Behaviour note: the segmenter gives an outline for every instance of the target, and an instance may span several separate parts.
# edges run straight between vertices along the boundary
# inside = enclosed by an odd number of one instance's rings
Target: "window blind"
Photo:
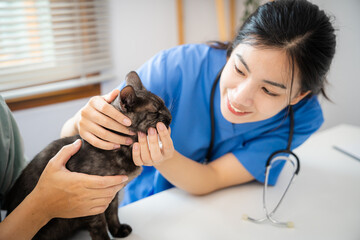
[[[74,87],[100,82],[113,77],[111,73],[111,60],[108,39],[109,34],[108,1],[104,0],[11,0],[9,1],[0,1],[0,93],[6,99],[20,97],[48,91]]]

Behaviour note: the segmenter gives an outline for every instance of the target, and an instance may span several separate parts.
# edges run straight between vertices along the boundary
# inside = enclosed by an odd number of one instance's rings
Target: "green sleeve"
[[[12,114],[1,95],[0,98],[0,205],[2,202],[4,194],[8,191],[17,178],[21,172],[25,164],[25,160],[22,139],[18,127]]]

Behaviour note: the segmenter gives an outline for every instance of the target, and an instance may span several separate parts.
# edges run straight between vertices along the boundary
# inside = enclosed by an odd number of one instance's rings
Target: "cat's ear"
[[[126,81],[127,85],[133,86],[132,87],[136,90],[145,90],[145,88],[142,83],[140,78],[136,72],[134,71],[132,71],[128,73],[126,77]]]
[[[127,111],[134,105],[136,98],[136,96],[134,88],[132,86],[128,85],[129,86],[126,86],[121,90],[119,95],[120,101],[120,106],[123,111]]]

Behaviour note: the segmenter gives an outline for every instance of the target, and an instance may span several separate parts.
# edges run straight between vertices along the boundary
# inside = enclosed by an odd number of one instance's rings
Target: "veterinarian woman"
[[[54,217],[69,218],[92,215],[104,212],[108,205],[119,190],[123,187],[123,182],[127,180],[125,176],[116,176],[102,177],[70,172],[64,167],[69,158],[78,151],[81,145],[81,141],[77,141],[72,144],[66,146],[59,151],[57,155],[52,158],[42,174],[36,187],[15,210],[0,223],[0,240],[6,239],[32,239],[39,229]],[[25,160],[20,132],[12,115],[3,98],[0,95],[0,205],[3,206],[3,198],[20,173],[25,164]]]
[[[149,144],[144,133],[138,133],[139,141],[133,144],[133,160],[136,165],[145,165],[143,173],[125,187],[124,205],[175,186],[195,195],[207,194],[219,189],[252,181],[264,182],[266,161],[270,154],[277,150],[286,148],[289,136],[289,106],[293,108],[295,123],[291,149],[298,147],[321,126],[324,118],[316,95],[325,93],[326,76],[335,52],[336,41],[333,27],[325,13],[316,6],[306,1],[279,1],[265,3],[243,25],[232,43],[227,46],[223,44],[203,45],[185,45],[162,51],[147,62],[137,71],[147,89],[163,98],[172,114],[171,132],[161,123],[157,123],[157,129],[148,129]],[[126,137],[119,136],[106,129],[112,129],[123,133],[130,134],[126,127],[131,124],[126,117],[112,108],[108,103],[115,98],[120,90],[116,90],[106,97],[94,97],[72,118],[65,123],[62,132],[63,136],[79,133],[82,137],[95,146],[110,150],[132,142]],[[208,164],[203,164],[210,146],[211,132],[211,90],[215,81],[214,108],[214,141]],[[283,165],[279,164],[272,169],[268,184],[275,184]],[[158,134],[162,142],[162,149],[158,143]],[[218,73],[220,81],[216,83]]]

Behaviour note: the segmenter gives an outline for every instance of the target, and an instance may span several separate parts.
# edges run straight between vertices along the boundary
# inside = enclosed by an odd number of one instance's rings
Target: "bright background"
[[[113,81],[102,83],[102,93],[107,93],[118,85],[129,71],[135,70],[160,50],[172,47],[177,45],[177,29],[175,1],[163,0],[111,0],[109,8],[111,27],[111,35],[114,70],[116,77]],[[358,93],[360,89],[360,50],[359,46],[360,40],[360,0],[312,0],[313,3],[317,4],[328,13],[335,16],[334,25],[337,30],[337,51],[328,77],[330,84],[327,92],[333,103],[320,99],[323,107],[325,122],[320,131],[342,123],[347,123],[360,126],[360,97]],[[88,99],[67,102],[13,112],[23,137],[26,155],[31,158],[49,143],[59,137],[63,123],[85,105]],[[209,0],[184,0],[184,22],[186,43],[202,43],[208,40],[218,40],[218,31],[216,19],[215,1]],[[238,3],[238,13],[242,10]]]

